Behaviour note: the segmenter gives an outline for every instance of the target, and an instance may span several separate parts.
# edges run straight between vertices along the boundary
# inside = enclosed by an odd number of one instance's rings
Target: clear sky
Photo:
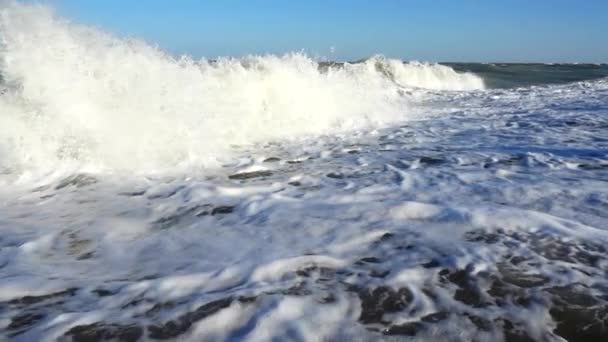
[[[188,54],[196,57],[241,56],[247,54],[284,53],[292,51],[304,51],[313,56],[339,60],[353,60],[379,53],[390,57],[431,61],[479,61],[608,62],[608,0],[306,0],[215,0],[48,0],[60,14],[76,22],[94,25],[121,36],[137,36],[175,54]]]

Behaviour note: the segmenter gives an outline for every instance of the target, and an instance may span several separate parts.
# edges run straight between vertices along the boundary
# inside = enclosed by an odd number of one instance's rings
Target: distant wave
[[[446,63],[446,65],[457,71],[462,72],[473,73],[483,78],[487,88],[505,88],[524,87],[537,85],[562,84],[599,79],[608,77],[608,65],[604,64],[578,63],[494,63],[490,64],[472,63]]]
[[[139,170],[169,167],[182,163],[211,163],[231,145],[372,127],[408,118],[410,100],[403,89],[464,90],[484,89],[483,79],[471,73],[460,73],[447,66],[414,62],[408,63],[377,56],[360,63],[321,68],[318,62],[302,54],[256,56],[195,61],[188,57],[175,58],[153,46],[135,39],[119,39],[97,29],[74,24],[57,17],[50,8],[38,5],[24,5],[11,2],[0,6],[0,73],[3,79],[3,94],[0,98],[0,164],[5,168],[48,168],[58,163],[73,162],[104,168]]]

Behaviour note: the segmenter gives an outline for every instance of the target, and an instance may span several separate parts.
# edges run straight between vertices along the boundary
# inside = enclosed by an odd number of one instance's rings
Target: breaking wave
[[[75,24],[56,16],[50,7],[18,4],[13,2],[0,6],[0,71],[2,86],[0,103],[0,169],[23,170],[49,167],[65,162],[83,164],[104,169],[149,170],[184,164],[208,165],[234,145],[375,127],[411,117],[412,98],[410,88],[457,91],[483,89],[484,81],[474,74],[457,72],[447,66],[414,62],[406,63],[377,56],[358,63],[349,63],[321,68],[318,62],[301,53],[247,57],[194,60],[187,56],[173,57],[156,47],[135,39],[121,39],[96,29]]]

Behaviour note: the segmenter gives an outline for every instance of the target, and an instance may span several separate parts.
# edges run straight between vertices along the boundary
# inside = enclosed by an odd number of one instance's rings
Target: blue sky
[[[247,54],[283,53],[302,50],[313,56],[342,60],[358,59],[379,53],[390,57],[431,61],[481,61],[608,62],[608,0],[343,0],[310,0],[306,1],[286,0],[218,0],[214,1],[194,0],[49,0],[58,13],[76,22],[94,25],[121,36],[138,36],[174,54],[189,54],[195,57],[240,56]]]

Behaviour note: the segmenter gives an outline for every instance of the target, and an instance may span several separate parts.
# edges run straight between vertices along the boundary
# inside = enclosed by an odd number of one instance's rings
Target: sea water
[[[59,18],[47,6],[0,4],[0,335],[17,340],[217,340],[425,340],[600,339],[607,335],[608,293],[608,69],[605,65],[443,64],[398,61],[379,56],[352,63],[321,62],[301,53],[210,60],[174,57],[143,41],[121,38]]]

